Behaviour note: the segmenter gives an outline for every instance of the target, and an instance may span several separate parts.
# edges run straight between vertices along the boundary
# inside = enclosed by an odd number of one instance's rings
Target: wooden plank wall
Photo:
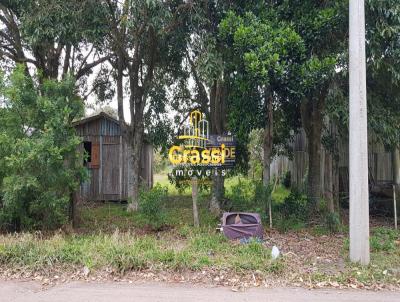
[[[100,144],[100,164],[98,168],[88,168],[88,179],[80,186],[80,196],[86,200],[127,200],[128,190],[128,181],[131,149],[125,140],[120,135],[120,129],[119,124],[104,118],[93,120],[83,124],[76,126],[77,134],[82,137],[82,141],[89,141],[93,144]],[[152,187],[153,183],[153,150],[150,144],[144,142],[141,159],[141,177],[145,186]],[[83,155],[83,142],[78,148]]]
[[[387,152],[382,144],[378,142],[377,137],[373,134],[369,134],[369,152],[368,156],[369,160],[369,172],[370,182],[372,181],[377,184],[391,182],[393,179],[392,156],[390,152]],[[303,189],[306,180],[308,164],[307,139],[304,130],[300,130],[298,134],[296,134],[293,140],[293,159],[290,165],[291,177],[293,186],[299,189]],[[348,192],[348,169],[349,165],[348,148],[348,142],[344,140],[338,143],[339,155],[339,172],[340,192]],[[321,185],[325,188],[325,180],[327,176],[325,172],[325,153],[327,152],[322,146],[321,161]]]
[[[270,171],[270,179],[271,179],[278,177],[279,178],[285,174],[290,168],[290,161],[288,157],[283,155],[279,155],[274,157],[271,162]]]

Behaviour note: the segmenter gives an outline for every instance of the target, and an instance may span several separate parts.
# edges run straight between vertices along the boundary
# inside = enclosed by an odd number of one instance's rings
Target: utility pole
[[[349,0],[349,14],[350,18],[349,27],[349,57],[350,97],[349,106],[350,110],[349,121],[349,159],[350,201],[350,260],[365,265],[369,264],[370,259],[369,242],[369,209],[368,174],[368,152],[366,86],[366,65],[365,42],[365,7],[364,0]]]

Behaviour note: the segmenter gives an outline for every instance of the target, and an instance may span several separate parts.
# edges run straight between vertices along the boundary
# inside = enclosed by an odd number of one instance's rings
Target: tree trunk
[[[338,213],[340,213],[340,205],[339,178],[339,160],[338,156],[334,156],[333,165],[333,196],[335,207],[335,211]]]
[[[309,200],[314,204],[318,204],[320,199],[321,193],[321,135],[321,131],[317,125],[312,131],[308,138],[309,165],[308,174],[308,178],[307,189]]]
[[[131,149],[132,150],[130,158],[130,173],[128,173],[129,177],[128,182],[128,196],[129,200],[128,211],[136,211],[138,208],[138,204],[140,185],[140,171],[141,155],[143,140],[143,135],[142,131],[139,127],[135,129],[134,134],[130,141]]]
[[[335,122],[332,122],[331,126],[332,128],[332,134],[334,138],[335,143],[334,144],[334,153],[332,159],[332,167],[333,173],[332,171],[333,179],[333,198],[334,202],[335,210],[336,213],[340,214],[340,210],[339,181],[339,167],[338,140],[339,139],[338,130],[337,126]]]
[[[117,61],[117,96],[118,112],[118,116],[120,124],[120,126],[123,126],[124,122],[124,118],[123,99],[123,65],[122,58],[118,58]]]
[[[226,95],[227,86],[223,80],[215,80],[211,88],[210,97],[210,112],[211,130],[212,134],[223,134],[225,129]],[[224,178],[220,174],[212,176],[211,198],[209,207],[211,212],[216,215],[220,215],[221,204],[223,200],[225,192],[224,187]]]
[[[195,177],[193,177],[192,180],[192,194],[193,210],[194,227],[199,227],[199,223],[198,206],[198,179]]]
[[[131,148],[130,165],[130,170],[128,174],[128,194],[129,202],[128,211],[136,211],[138,208],[138,204],[140,184],[141,156],[142,148],[143,144],[144,128],[143,122],[144,98],[143,94],[136,91],[140,90],[136,87],[135,88],[131,86],[131,97],[130,101],[131,105],[131,115],[132,119],[131,124],[129,127],[129,143]]]
[[[69,215],[70,220],[72,223],[72,227],[75,228],[77,227],[77,206],[79,203],[79,195],[77,191],[76,190],[70,193],[70,211]]]
[[[139,86],[139,62],[135,60],[135,64],[129,68],[129,81],[131,93],[130,96],[130,104],[131,124],[128,130],[129,143],[131,148],[130,165],[130,170],[128,174],[128,196],[129,202],[128,211],[135,211],[138,209],[140,182],[141,158],[141,154],[143,142],[144,130],[144,110],[146,103],[147,93],[149,88],[145,83],[151,82],[153,75],[153,68],[149,66],[149,70],[144,82],[143,86]]]
[[[327,206],[330,213],[334,213],[335,212],[335,208],[333,192],[333,180],[334,176],[333,165],[333,156],[329,150],[326,150],[325,157],[325,194],[325,198],[327,202]]]
[[[272,151],[273,129],[273,102],[272,104],[273,99],[270,91],[267,87],[265,90],[265,124],[263,142],[263,184],[266,188],[270,182],[270,168]]]
[[[216,216],[220,215],[221,207],[221,203],[224,197],[225,190],[224,185],[224,177],[219,174],[217,175],[212,176],[212,182],[210,206],[210,211]]]
[[[303,101],[301,107],[302,122],[308,139],[308,153],[309,161],[307,185],[307,193],[309,201],[316,206],[319,203],[321,195],[321,138],[323,122],[323,117],[322,112],[324,105],[324,100],[322,96],[317,100]]]

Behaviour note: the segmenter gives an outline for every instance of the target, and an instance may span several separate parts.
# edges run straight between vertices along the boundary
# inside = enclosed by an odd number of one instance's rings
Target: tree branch
[[[76,79],[78,79],[83,76],[88,72],[94,67],[112,58],[112,55],[108,55],[103,57],[102,57],[96,60],[89,64],[85,65],[85,67],[79,69],[76,75]]]

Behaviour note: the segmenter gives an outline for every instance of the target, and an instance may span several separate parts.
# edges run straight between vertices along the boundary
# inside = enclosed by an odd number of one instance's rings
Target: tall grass
[[[27,234],[0,236],[0,266],[10,266],[34,270],[39,269],[49,269],[55,265],[72,266],[86,266],[93,270],[111,267],[116,271],[122,273],[132,270],[136,271],[150,268],[154,270],[198,270],[207,267],[230,269],[240,272],[245,272],[249,270],[258,270],[263,272],[276,271],[276,265],[270,258],[270,250],[265,248],[262,244],[255,242],[246,245],[234,244],[221,235],[215,233],[210,229],[202,229],[188,232],[185,239],[170,238],[161,238],[156,235],[138,236],[128,232],[124,233],[81,235],[67,236],[57,235],[47,238],[42,238],[36,235]],[[174,245],[172,240],[179,244]]]

